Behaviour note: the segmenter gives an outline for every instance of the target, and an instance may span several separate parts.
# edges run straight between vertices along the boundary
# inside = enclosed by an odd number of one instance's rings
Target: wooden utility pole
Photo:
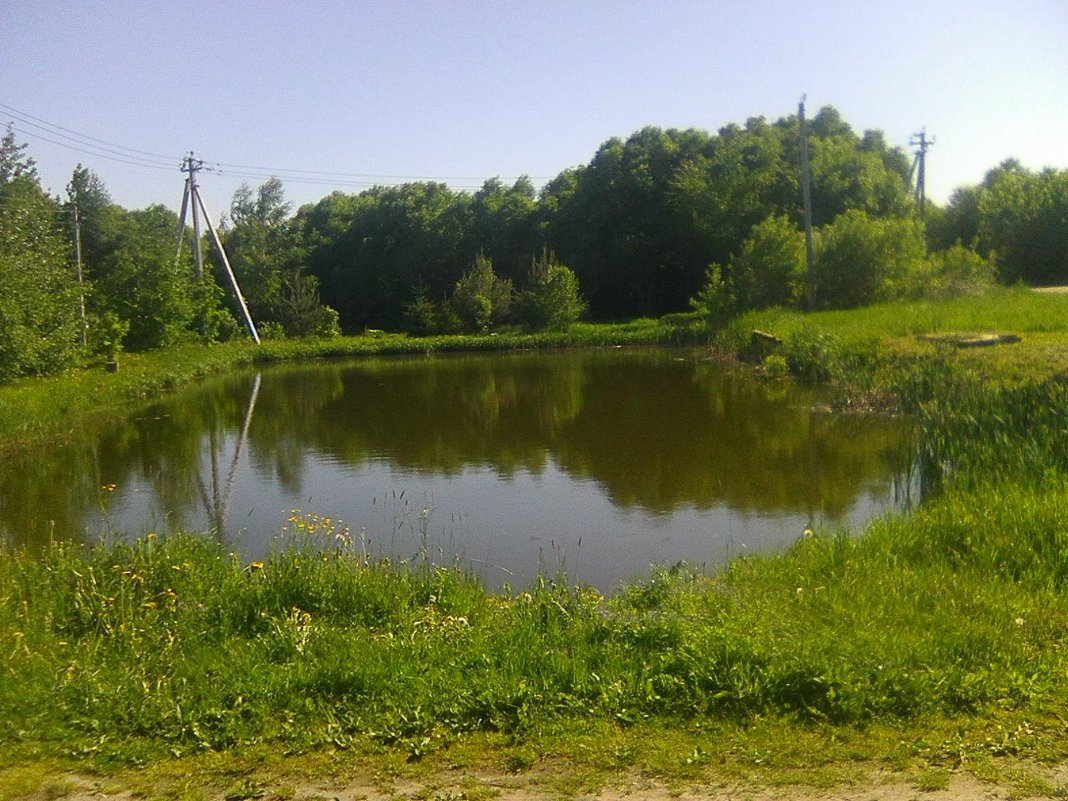
[[[920,132],[914,134],[910,141],[910,146],[918,147],[914,154],[914,161],[913,166],[916,171],[916,197],[921,221],[925,221],[925,160],[927,149],[935,143],[934,137],[928,140],[926,136],[926,129],[922,128]]]
[[[812,231],[812,217],[810,187],[810,173],[808,143],[805,114],[805,96],[803,95],[799,104],[800,149],[801,165],[801,180],[806,248],[806,298],[808,311],[814,310],[816,301],[815,292],[815,277],[814,254]]]
[[[248,330],[253,340],[259,345],[259,335],[225,251],[213,225],[202,199],[196,179],[196,172],[203,167],[203,162],[194,158],[191,151],[183,161],[181,170],[188,173],[182,204],[179,227],[179,242],[176,263],[180,255],[187,211],[191,209],[194,240],[194,253],[198,280],[203,277],[203,269],[200,236],[200,213],[203,213],[204,220],[222,260],[231,289],[241,311]]]

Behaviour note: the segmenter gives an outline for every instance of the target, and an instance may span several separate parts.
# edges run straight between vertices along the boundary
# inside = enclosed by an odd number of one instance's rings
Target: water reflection
[[[565,566],[573,576],[607,588],[659,561],[718,562],[741,550],[784,546],[809,523],[858,523],[893,503],[894,476],[907,474],[910,451],[906,427],[893,421],[812,413],[818,398],[810,392],[758,382],[687,353],[604,351],[369,360],[280,367],[255,374],[237,374],[192,388],[85,442],[72,443],[50,454],[30,454],[0,469],[0,524],[8,537],[27,543],[180,528],[213,529],[249,555],[266,552],[293,508],[343,519],[379,549],[406,556],[430,536],[442,559],[459,552],[471,563],[491,565],[489,580],[523,583],[539,568]],[[414,524],[425,508],[430,521]]]

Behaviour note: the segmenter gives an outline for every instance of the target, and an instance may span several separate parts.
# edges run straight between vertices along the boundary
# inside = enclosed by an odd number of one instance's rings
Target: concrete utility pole
[[[203,202],[196,179],[196,174],[203,166],[203,161],[195,159],[191,151],[184,160],[180,169],[189,174],[184,191],[179,226],[179,240],[176,264],[180,257],[187,211],[191,206],[194,241],[194,253],[198,280],[203,277],[203,268],[200,238],[200,213],[203,213],[204,220],[220,255],[231,289],[241,311],[248,330],[253,340],[260,345],[260,338],[228,258]]]
[[[183,200],[180,227],[184,228],[185,215],[189,201],[199,196],[196,174],[203,166],[203,161],[195,158],[191,151],[185,158],[180,169],[188,174]],[[198,203],[192,202],[192,220],[194,244],[194,255],[197,277],[201,278],[203,274],[203,264],[201,246],[201,234],[198,207]]]
[[[934,137],[928,140],[926,136],[926,129],[922,128],[920,132],[914,134],[910,141],[910,146],[919,148],[914,152],[913,168],[916,172],[916,195],[921,221],[925,221],[925,158],[928,148],[935,143]]]
[[[815,278],[814,255],[812,232],[812,216],[810,190],[810,173],[808,143],[805,114],[805,95],[803,95],[799,104],[800,149],[801,163],[801,178],[806,250],[806,298],[808,311],[812,311],[815,307]]]
[[[80,221],[77,190],[73,181],[68,188],[72,203],[76,272],[79,289],[79,308],[82,346],[86,348],[88,339],[88,325],[85,302],[83,266],[82,255]]]

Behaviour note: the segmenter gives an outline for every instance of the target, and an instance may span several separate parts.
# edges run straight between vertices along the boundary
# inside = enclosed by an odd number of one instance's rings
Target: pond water
[[[94,540],[184,529],[213,532],[245,558],[260,558],[310,526],[328,547],[337,533],[374,556],[464,563],[491,585],[525,586],[542,570],[609,590],[659,564],[689,563],[707,568],[748,552],[781,549],[796,540],[807,526],[855,526],[902,503],[912,451],[910,430],[899,420],[820,413],[818,392],[762,381],[682,351],[603,350],[550,353],[384,358],[279,366],[199,383],[85,440],[19,457],[0,467],[0,528],[9,540],[34,546],[53,539]]]

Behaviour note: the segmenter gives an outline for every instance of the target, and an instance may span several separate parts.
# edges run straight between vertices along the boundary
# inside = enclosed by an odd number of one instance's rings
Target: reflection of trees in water
[[[490,468],[507,477],[523,470],[540,475],[551,457],[569,475],[598,481],[615,503],[665,513],[685,505],[708,507],[724,503],[744,511],[818,511],[833,517],[848,509],[865,487],[886,478],[908,447],[903,427],[883,421],[812,414],[813,395],[725,373],[716,365],[677,361],[662,353],[574,352],[544,355],[486,355],[422,359],[386,359],[273,368],[266,372],[255,402],[255,416],[246,421],[255,378],[243,373],[194,387],[87,442],[70,443],[48,458],[26,458],[0,471],[0,522],[21,541],[46,539],[52,524],[63,534],[84,530],[88,514],[110,502],[109,483],[124,487],[136,480],[152,488],[154,514],[176,525],[188,524],[200,508],[219,526],[226,511],[226,491],[247,421],[248,456],[261,479],[277,482],[290,493],[302,494],[309,452],[352,467],[379,458],[401,469],[455,475],[468,466]]]
[[[256,415],[249,430],[250,456],[253,467],[260,476],[271,478],[292,494],[302,493],[307,450],[315,441],[325,415],[323,410],[331,401],[345,394],[341,365],[334,363],[318,363],[313,366],[285,366],[273,368],[267,372],[258,397]],[[351,461],[363,461],[361,457]]]
[[[642,365],[624,363],[591,371],[584,410],[567,432],[560,450],[560,462],[569,472],[599,480],[616,503],[665,513],[687,503],[703,508],[725,503],[736,509],[759,511],[810,510],[836,516],[846,511],[866,485],[888,474],[888,458],[903,447],[902,428],[867,419],[815,415],[811,410],[813,396],[793,390],[787,391],[708,365],[665,364],[652,378]],[[634,389],[654,379],[657,386]]]
[[[402,468],[453,475],[469,465],[489,467],[507,476],[521,469],[537,474],[544,470],[547,452],[561,427],[581,409],[584,372],[581,365],[571,360],[557,361],[534,357],[499,357],[453,358],[389,364],[379,363],[366,370],[358,368],[345,374],[345,393],[324,409],[324,424],[315,440],[318,447],[341,457],[383,457]]]
[[[9,455],[0,474],[0,518],[6,539],[22,544],[40,545],[48,542],[52,531],[64,539],[68,532],[83,530],[81,509],[107,503],[108,492],[99,476],[92,449],[63,444],[49,449],[48,458],[41,458],[38,454],[24,453]]]

